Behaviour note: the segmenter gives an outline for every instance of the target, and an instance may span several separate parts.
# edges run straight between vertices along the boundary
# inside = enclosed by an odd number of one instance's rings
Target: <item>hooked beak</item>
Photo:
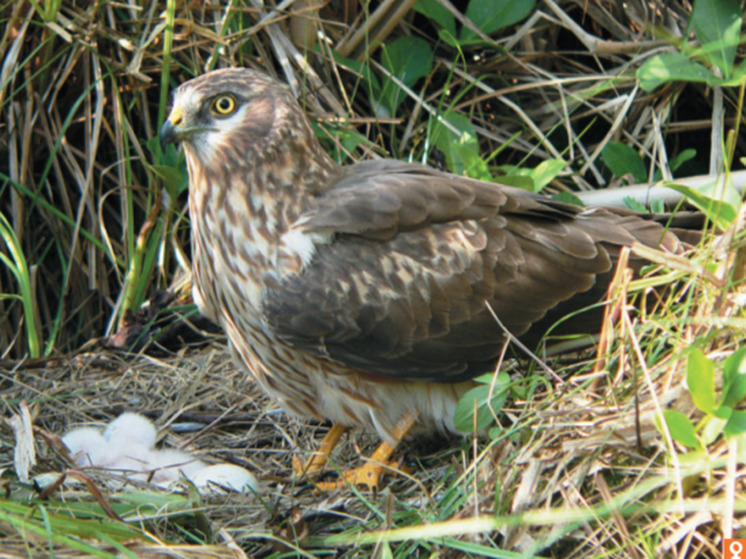
[[[160,145],[163,152],[165,152],[166,146],[169,144],[175,144],[181,141],[185,136],[185,134],[189,131],[182,127],[183,115],[183,109],[178,105],[173,107],[171,113],[163,124],[160,131]]]

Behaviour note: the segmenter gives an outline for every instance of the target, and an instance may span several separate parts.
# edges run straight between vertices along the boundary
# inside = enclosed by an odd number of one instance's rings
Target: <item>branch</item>
[[[573,193],[588,206],[607,206],[624,207],[624,198],[629,197],[648,207],[654,201],[660,200],[668,205],[674,205],[683,199],[683,195],[677,191],[667,187],[661,181],[654,183],[645,183],[616,188],[611,188]],[[700,187],[716,179],[716,175],[701,175],[674,180],[675,182],[694,188]],[[746,188],[746,170],[741,170],[729,174],[734,186],[741,194]]]

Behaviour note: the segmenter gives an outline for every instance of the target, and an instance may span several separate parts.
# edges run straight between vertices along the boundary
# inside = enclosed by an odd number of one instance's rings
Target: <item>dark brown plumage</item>
[[[562,314],[602,299],[621,247],[637,242],[679,252],[680,241],[655,221],[628,211],[599,208],[583,210],[514,188],[463,178],[418,165],[389,160],[369,161],[342,167],[330,159],[320,146],[302,110],[284,85],[247,68],[213,71],[181,85],[175,93],[173,110],[161,133],[162,142],[183,142],[189,167],[195,298],[202,312],[223,325],[237,359],[272,397],[298,415],[327,418],[344,425],[365,425],[393,443],[403,434],[395,427],[408,417],[415,419],[415,429],[452,431],[452,414],[459,397],[471,386],[469,379],[494,368],[505,336],[486,308],[490,305],[513,335],[534,341]],[[593,330],[598,325],[585,323],[579,329]]]

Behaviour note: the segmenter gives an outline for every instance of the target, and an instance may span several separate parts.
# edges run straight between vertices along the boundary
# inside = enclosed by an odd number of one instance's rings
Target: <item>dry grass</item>
[[[188,521],[172,519],[165,513],[151,514],[142,528],[157,542],[177,542],[178,553],[189,557],[228,554],[226,539],[254,557],[294,549],[352,557],[369,556],[385,540],[397,556],[412,548],[418,556],[428,550],[454,557],[476,545],[526,552],[543,550],[543,556],[596,557],[602,548],[607,556],[717,556],[724,515],[729,514],[727,492],[743,493],[741,458],[733,473],[725,465],[733,452],[724,441],[709,446],[706,461],[679,461],[654,424],[659,407],[692,410],[691,401],[681,383],[682,360],[667,356],[633,382],[620,373],[615,380],[609,372],[577,374],[561,385],[539,382],[528,400],[517,399],[502,413],[503,431],[491,441],[472,444],[471,439],[419,443],[402,450],[414,472],[390,479],[380,496],[361,495],[350,489],[319,497],[309,485],[300,485],[290,476],[292,456],[306,456],[323,431],[282,415],[232,364],[219,343],[181,357],[160,359],[144,356],[126,359],[98,352],[6,372],[1,383],[9,415],[22,399],[30,403],[36,425],[40,457],[35,472],[62,471],[69,466],[57,452],[54,438],[73,427],[104,424],[124,410],[140,410],[157,421],[165,446],[189,449],[208,461],[230,461],[248,468],[260,477],[265,490],[261,501],[249,496],[214,497],[182,508]],[[345,465],[357,461],[357,447],[368,453],[375,441],[361,432],[353,432],[334,454],[334,464]],[[0,521],[0,529],[9,534],[3,544],[23,555],[27,545],[44,549],[45,540],[31,541]],[[54,493],[50,510],[58,500],[96,502],[96,494],[75,485]],[[100,475],[89,471],[110,503],[127,502],[128,492],[144,488],[136,484],[114,491],[106,488]],[[185,546],[184,538],[199,537],[199,523],[191,518],[205,516],[212,531],[207,538],[213,547]],[[163,543],[132,541],[136,556],[156,556]],[[13,436],[7,427],[1,434],[3,465],[11,465]],[[741,530],[745,505],[740,497],[731,506],[735,531]],[[621,343],[612,359],[630,360],[623,370],[637,370],[634,355],[625,355]],[[158,503],[165,493],[149,488],[151,498]],[[18,482],[6,481],[6,487],[18,490]]]
[[[65,516],[73,504],[121,506],[133,533],[111,541],[81,537],[103,553],[139,556],[232,557],[306,554],[351,557],[425,556],[670,557],[718,557],[721,535],[745,533],[742,443],[714,439],[700,453],[687,452],[655,427],[661,409],[677,409],[700,421],[684,385],[687,352],[695,345],[719,363],[743,340],[741,218],[720,242],[708,241],[692,258],[693,265],[665,260],[671,271],[655,271],[638,288],[676,281],[655,310],[640,314],[626,305],[627,287],[620,281],[619,319],[605,331],[607,343],[596,362],[588,355],[549,362],[565,383],[540,376],[527,361],[514,365],[515,397],[499,417],[503,427],[489,439],[416,442],[404,450],[414,473],[391,479],[377,497],[347,489],[321,498],[289,477],[292,457],[311,451],[325,427],[303,424],[278,412],[228,360],[219,341],[189,348],[180,329],[156,355],[121,356],[101,350],[96,340],[115,331],[156,290],[170,288],[183,295],[188,284],[188,226],[182,216],[186,193],[183,173],[174,152],[161,153],[155,140],[170,88],[211,67],[242,65],[263,69],[288,82],[303,99],[330,151],[345,161],[388,154],[441,164],[430,140],[436,113],[450,108],[472,122],[485,164],[531,169],[550,157],[569,162],[547,190],[588,190],[621,183],[604,166],[599,155],[611,139],[631,146],[646,159],[650,176],[687,147],[698,152],[677,174],[705,174],[724,157],[722,139],[738,119],[736,94],[695,84],[670,84],[647,94],[638,88],[633,71],[687,32],[689,2],[615,4],[598,0],[543,1],[526,21],[493,34],[494,42],[460,52],[438,41],[434,24],[403,1],[380,3],[391,9],[370,32],[387,45],[402,35],[422,36],[434,51],[434,63],[426,77],[407,89],[395,115],[382,114],[367,93],[366,72],[345,67],[331,50],[365,61],[380,80],[387,74],[377,50],[366,57],[365,24],[376,17],[349,1],[315,10],[312,2],[283,2],[276,12],[249,1],[235,3],[71,3],[37,12],[29,2],[7,2],[0,10],[4,25],[0,48],[0,203],[29,265],[32,317],[15,298],[0,298],[0,385],[6,418],[26,400],[33,410],[40,462],[32,472],[63,471],[68,465],[55,450],[55,436],[74,426],[105,423],[127,408],[155,418],[168,446],[184,446],[210,460],[233,461],[257,473],[267,488],[262,500],[236,495],[200,501],[189,494],[175,504],[180,514],[151,510],[140,523],[128,499],[139,488],[157,502],[171,496],[148,487],[111,491],[91,472],[97,487],[64,486],[45,503]],[[12,477],[13,435],[5,426],[0,431],[0,465],[10,501],[0,501],[3,553],[12,557],[49,555],[49,533],[33,535],[2,505],[19,501],[23,486]],[[337,465],[351,464],[376,441],[354,432],[333,456]],[[0,293],[20,293],[16,279],[5,266],[0,267]],[[303,41],[306,23],[322,28],[329,42],[314,45]],[[54,556],[79,558],[93,553],[57,541]],[[47,359],[25,360],[35,334]],[[742,140],[736,137],[734,162],[746,152]],[[189,313],[184,305],[169,312]]]

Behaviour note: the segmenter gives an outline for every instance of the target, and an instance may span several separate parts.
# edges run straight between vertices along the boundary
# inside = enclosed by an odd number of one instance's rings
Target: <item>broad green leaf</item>
[[[738,190],[736,189],[731,180],[726,180],[726,176],[722,176],[718,179],[704,184],[696,189],[701,193],[715,203],[723,202],[730,206],[735,213],[741,205],[741,196]]]
[[[531,13],[535,5],[535,0],[471,0],[466,11],[466,17],[471,21],[482,31],[486,34],[490,34],[519,22]],[[464,43],[480,41],[479,37],[467,27],[463,27],[461,33],[461,39]]]
[[[507,399],[510,380],[510,376],[506,373],[500,371],[490,394],[491,384],[481,384],[469,390],[458,402],[454,416],[454,427],[463,432],[468,433],[474,431],[475,412],[477,431],[482,431],[491,425],[494,421],[494,413],[499,412]]]
[[[531,177],[534,182],[534,192],[539,192],[557,176],[567,164],[563,159],[547,159],[538,165],[532,170]]]
[[[648,209],[639,201],[629,196],[623,197],[623,203],[626,208],[641,213],[648,213]]]
[[[506,174],[495,177],[494,182],[510,185],[534,192],[539,192],[552,180],[556,177],[567,164],[563,159],[549,159],[541,163],[534,168],[511,165],[502,165],[497,168]]]
[[[683,53],[665,53],[656,55],[648,59],[637,71],[637,77],[643,90],[651,91],[664,83],[671,81],[710,82],[714,76],[707,68],[692,60]]]
[[[454,16],[437,0],[419,0],[414,6],[414,10],[422,14],[428,18],[434,21],[451,37],[456,37],[456,26]]]
[[[725,361],[723,365],[724,384],[723,391],[724,396],[720,405],[732,407],[741,403],[746,397],[746,348],[741,348],[729,356]]]
[[[491,384],[494,376],[494,373],[485,373],[483,374],[473,378],[472,381],[476,383],[483,384]]]
[[[431,140],[435,146],[443,152],[446,158],[446,164],[450,171],[454,173],[484,180],[491,180],[491,175],[485,161],[481,158],[475,130],[468,118],[461,114],[448,111],[438,117],[432,131]]]
[[[407,86],[412,86],[421,78],[427,75],[432,70],[433,55],[429,45],[424,39],[413,36],[403,36],[384,46],[382,50],[382,64],[398,79]],[[381,97],[390,111],[390,116],[394,115],[399,105],[406,95],[395,81],[389,78],[384,83]]]
[[[405,84],[410,86],[429,73],[432,67],[433,55],[429,45],[424,39],[413,36],[404,36],[383,47],[382,63],[389,71]]]
[[[669,166],[672,172],[676,171],[686,162],[694,158],[697,154],[697,150],[693,148],[687,148],[669,160]]]
[[[697,188],[672,182],[665,183],[665,185],[685,195],[691,203],[706,215],[709,220],[716,224],[719,228],[724,229],[734,220],[741,203],[741,198],[739,192],[733,185],[731,181],[725,182],[724,176]]]
[[[727,80],[731,75],[738,45],[743,15],[739,0],[695,0],[691,18],[697,37],[702,45],[701,50],[705,52],[705,57],[721,70],[723,75]]]
[[[637,152],[630,146],[621,142],[611,141],[603,149],[601,155],[603,161],[615,176],[619,178],[631,173],[633,175],[635,182],[640,183],[646,182],[647,178],[647,171],[644,162]]]
[[[723,430],[725,437],[729,438],[746,433],[746,411],[734,410],[725,426]]]
[[[494,182],[523,189],[529,191],[534,191],[534,182],[528,173],[529,169],[525,174],[513,174],[499,175],[494,178]],[[505,170],[505,166],[501,166],[500,169]]]
[[[696,449],[701,448],[701,444],[697,436],[693,425],[687,416],[676,410],[664,410],[663,415],[672,438],[677,442],[689,448]]]
[[[702,411],[709,414],[713,414],[717,407],[717,399],[715,389],[715,369],[714,364],[701,350],[694,348],[690,353],[687,365],[687,382],[690,394],[696,406]]]
[[[524,189],[530,191],[534,191],[534,180],[532,176],[533,169],[509,164],[505,164],[497,167],[497,170],[506,174],[500,175],[494,180],[496,182]]]
[[[585,207],[585,205],[581,199],[578,196],[571,192],[566,191],[562,191],[552,195],[552,199],[565,203],[581,207]]]

